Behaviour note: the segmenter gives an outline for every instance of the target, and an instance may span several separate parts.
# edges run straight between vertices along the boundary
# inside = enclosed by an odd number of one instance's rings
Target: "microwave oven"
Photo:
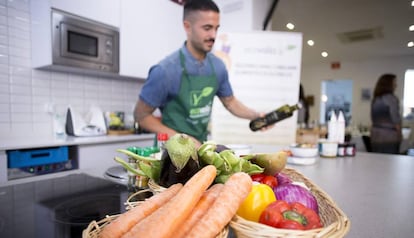
[[[52,61],[53,65],[62,66],[67,66],[81,69],[94,70],[102,72],[119,73],[119,29],[94,21],[80,17],[54,9],[52,11]]]

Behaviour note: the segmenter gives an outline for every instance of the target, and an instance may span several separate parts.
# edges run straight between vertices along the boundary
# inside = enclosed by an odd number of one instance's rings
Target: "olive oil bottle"
[[[290,105],[286,104],[271,112],[270,112],[263,117],[260,117],[255,119],[250,122],[249,126],[252,131],[256,131],[261,129],[265,127],[276,123],[292,116],[294,111],[299,109],[303,106],[299,103],[298,103],[294,105]]]

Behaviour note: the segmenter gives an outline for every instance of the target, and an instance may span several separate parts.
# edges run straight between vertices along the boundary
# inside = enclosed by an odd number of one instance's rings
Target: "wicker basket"
[[[98,238],[100,233],[104,227],[105,226],[117,218],[120,214],[116,214],[118,215],[107,216],[103,219],[98,221],[92,221],[85,230],[83,230],[82,234],[82,238]],[[155,195],[156,191],[155,193],[152,189],[145,189],[147,190],[142,190],[135,193],[128,197],[127,201],[125,203],[127,211],[128,210],[132,208],[140,205],[144,201],[136,201],[135,197],[142,193],[144,193],[150,191],[152,191]],[[229,227],[227,226],[215,237],[218,238],[227,238],[229,233]],[[167,189],[158,185],[157,192],[157,193]],[[156,186],[155,182],[154,185],[152,186]]]
[[[335,203],[332,198],[316,185],[295,170],[290,168],[285,168],[282,172],[290,177],[293,181],[302,182],[309,188],[317,200],[319,209],[319,214],[324,225],[323,228],[309,230],[303,231],[274,228],[263,224],[246,220],[236,215],[229,224],[238,238],[269,238],[298,237],[302,238],[325,237],[344,237],[350,229],[350,221],[344,213]]]

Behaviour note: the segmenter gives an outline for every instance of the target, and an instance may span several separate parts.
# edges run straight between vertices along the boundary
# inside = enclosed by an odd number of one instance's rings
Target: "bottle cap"
[[[167,141],[168,139],[168,134],[166,133],[158,133],[157,136],[157,140],[160,141]]]

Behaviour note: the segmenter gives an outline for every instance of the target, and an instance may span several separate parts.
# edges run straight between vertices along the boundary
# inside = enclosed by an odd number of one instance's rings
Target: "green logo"
[[[203,97],[208,97],[213,91],[213,87],[205,87],[200,91],[196,91],[192,92],[192,100],[193,106],[197,106],[200,102]]]

